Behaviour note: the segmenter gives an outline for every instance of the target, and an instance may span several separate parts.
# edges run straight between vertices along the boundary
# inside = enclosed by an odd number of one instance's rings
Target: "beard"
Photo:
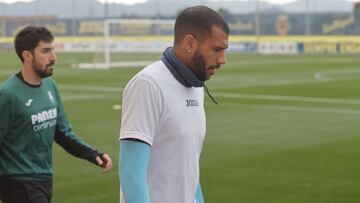
[[[40,78],[44,78],[52,75],[53,73],[53,71],[51,67],[52,66],[56,63],[53,61],[52,61],[46,65],[45,64],[45,68],[43,65],[36,61],[36,60],[34,57],[32,64],[32,66],[36,73]]]
[[[201,50],[197,50],[192,58],[193,66],[192,70],[194,74],[199,80],[204,82],[205,81],[209,79],[209,77],[206,72],[206,63],[205,59],[203,55],[200,51]]]

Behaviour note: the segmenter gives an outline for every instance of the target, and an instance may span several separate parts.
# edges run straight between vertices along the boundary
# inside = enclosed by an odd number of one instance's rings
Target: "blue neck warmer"
[[[190,88],[191,87],[204,87],[204,88],[206,92],[215,104],[218,104],[214,97],[209,93],[208,89],[204,83],[204,82],[199,80],[194,74],[191,70],[191,69],[186,66],[177,58],[173,52],[171,47],[167,47],[169,48],[166,48],[161,58],[161,59],[165,65],[176,79],[179,82],[186,87]]]
[[[202,87],[204,86],[204,82],[200,81],[193,73],[190,68],[186,67],[175,55],[173,52],[171,47],[167,47],[169,48],[166,48],[161,58],[161,59],[173,75],[180,83],[186,87]]]

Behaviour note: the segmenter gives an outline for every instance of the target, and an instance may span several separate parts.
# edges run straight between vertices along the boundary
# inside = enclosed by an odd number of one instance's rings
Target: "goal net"
[[[138,66],[136,67],[147,65],[155,60],[159,59],[159,54],[167,47],[172,46],[174,27],[174,20],[135,19],[108,19],[104,21],[104,35],[97,40],[95,45],[96,47],[92,57],[92,61],[88,63],[77,64],[79,68],[100,69],[106,69],[116,67],[127,67]]]

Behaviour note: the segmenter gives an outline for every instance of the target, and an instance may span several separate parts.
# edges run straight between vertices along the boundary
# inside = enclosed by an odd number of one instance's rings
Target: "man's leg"
[[[3,203],[27,203],[28,201],[27,197],[27,193],[24,185],[23,182],[19,181],[1,178],[0,179],[0,198]]]
[[[0,198],[3,203],[50,203],[52,195],[52,181],[21,181],[8,179],[4,179],[0,178]]]
[[[28,181],[24,182],[28,197],[29,203],[50,203],[50,202],[52,195],[52,181]]]

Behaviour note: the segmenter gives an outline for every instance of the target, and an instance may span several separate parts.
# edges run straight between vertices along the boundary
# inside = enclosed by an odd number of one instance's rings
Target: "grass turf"
[[[210,90],[220,103],[217,107],[207,96],[206,100],[207,124],[207,134],[201,159],[201,185],[207,203],[241,202],[252,203],[304,203],[357,202],[360,198],[360,165],[357,161],[360,157],[360,139],[358,123],[360,122],[360,60],[359,56],[343,55],[246,55],[228,54],[228,62],[207,84]],[[120,126],[120,111],[113,110],[113,105],[121,104],[121,90],[129,79],[142,68],[116,68],[108,70],[83,70],[71,68],[72,64],[91,61],[91,54],[65,53],[58,53],[58,62],[56,66],[54,77],[59,86],[65,109],[76,132],[90,144],[110,154],[114,162],[114,169],[107,175],[101,174],[101,170],[93,165],[70,156],[55,144],[53,156],[54,166],[54,190],[53,203],[107,203],[118,202],[119,188],[117,172],[118,162],[118,134]],[[19,70],[21,65],[14,53],[0,52],[2,60],[0,67],[0,82]],[[160,54],[122,54],[125,59],[157,59]]]

